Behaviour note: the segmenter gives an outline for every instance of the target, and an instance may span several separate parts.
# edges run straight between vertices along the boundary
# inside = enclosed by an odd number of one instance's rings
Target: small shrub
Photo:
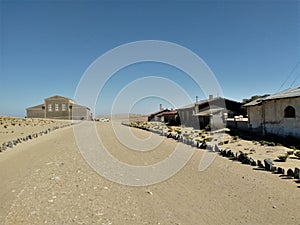
[[[276,146],[276,143],[263,140],[259,141],[259,142],[262,146],[266,145],[269,146]]]
[[[298,149],[294,146],[290,146],[290,149],[296,150]]]
[[[239,136],[233,136],[233,140],[238,140],[239,138]]]
[[[300,158],[300,150],[296,151],[294,153],[295,156]]]
[[[273,142],[268,142],[267,145],[270,146],[275,146],[277,145]]]
[[[289,156],[294,154],[294,150],[290,150],[292,151],[287,151],[287,155],[289,155]]]
[[[286,154],[284,155],[280,155],[276,157],[280,160],[279,161],[285,162],[289,156],[290,155]]]

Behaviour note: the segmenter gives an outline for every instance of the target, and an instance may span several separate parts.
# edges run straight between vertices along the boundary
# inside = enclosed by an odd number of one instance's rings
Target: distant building
[[[36,106],[30,107],[26,109],[27,117],[28,118],[46,118],[57,119],[78,120],[89,120],[91,119],[91,115],[90,110],[88,107],[77,104],[76,103],[75,101],[69,98],[56,95],[51,97],[47,98],[44,99],[44,103]]]
[[[260,98],[244,105],[247,109],[248,116],[249,120],[249,126],[252,130],[260,133],[264,135],[269,134],[273,134],[281,136],[292,136],[300,138],[300,85],[295,87],[294,87],[272,95],[262,98]]]
[[[192,127],[196,129],[204,129],[208,126],[214,126],[214,128],[218,128],[218,126],[226,124],[226,119],[232,117],[239,115],[244,115],[245,113],[242,108],[242,103],[231,100],[224,98],[219,97],[215,98],[211,95],[210,95],[209,99],[199,101],[181,108],[177,109],[182,126],[183,125],[188,127]]]
[[[167,111],[160,113],[156,115],[159,119],[160,117],[160,121],[168,125],[176,126],[180,125],[180,121],[179,116],[177,110],[170,110],[168,111]]]
[[[160,110],[154,113],[149,115],[148,117],[148,121],[151,122],[163,122],[162,119],[162,113],[168,112],[171,110],[167,109],[163,109],[161,108]]]

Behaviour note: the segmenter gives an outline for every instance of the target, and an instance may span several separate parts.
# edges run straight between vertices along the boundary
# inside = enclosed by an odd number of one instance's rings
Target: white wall
[[[262,109],[261,105],[258,105],[254,106],[248,107],[247,111],[249,120],[249,124],[253,127],[251,128],[257,129],[255,128],[260,128],[262,123]]]
[[[262,127],[262,129],[266,134],[270,133],[275,134],[281,136],[286,136],[291,135],[300,138],[300,97],[292,98],[273,100],[268,101],[264,102],[260,105],[248,107],[249,124],[251,124],[252,128],[256,129]],[[291,106],[295,108],[296,112],[296,118],[284,118],[284,111],[287,106]]]
[[[283,136],[292,135],[300,138],[300,97],[296,98],[292,98],[276,100],[269,101],[264,103],[265,109],[265,129],[267,133],[271,133]],[[284,115],[284,111],[287,106],[291,106],[295,108],[296,112],[296,117],[294,118],[285,118]]]

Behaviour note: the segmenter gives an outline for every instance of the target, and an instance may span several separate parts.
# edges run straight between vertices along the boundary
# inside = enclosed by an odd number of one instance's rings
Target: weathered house
[[[160,118],[160,121],[165,123],[166,124],[176,126],[176,125],[180,125],[180,121],[179,116],[177,110],[168,110],[170,111],[166,111],[158,114],[157,117]]]
[[[75,101],[69,98],[63,97],[58,95],[47,98],[44,99],[44,103],[36,106],[30,107],[26,109],[27,118],[43,118],[60,119],[85,120],[89,120],[91,119],[91,115],[90,110],[88,107],[77,104],[76,103]]]
[[[281,136],[292,136],[300,138],[300,85],[295,87],[294,87],[272,95],[262,98],[253,101],[244,105],[247,109],[248,116],[249,120],[249,126],[252,130],[260,133],[264,135],[269,134],[273,134]]]
[[[181,108],[177,109],[181,123],[181,125],[192,127],[196,129],[203,129],[207,127],[207,126],[222,127],[222,125],[226,125],[226,119],[229,117],[233,117],[237,115],[241,115],[245,114],[243,111],[241,103],[221,97],[214,98],[211,95],[210,98],[206,100],[199,101]]]
[[[171,110],[167,109],[163,109],[159,110],[159,111],[149,115],[148,117],[148,121],[151,122],[163,122],[162,119],[162,113],[168,112]]]
[[[161,120],[165,118],[162,118],[162,113],[167,112],[171,111],[170,110],[165,108],[165,110],[162,106],[162,104],[160,104],[159,107],[159,111],[158,111],[154,113],[149,115],[148,117],[148,121],[151,122],[164,122]]]

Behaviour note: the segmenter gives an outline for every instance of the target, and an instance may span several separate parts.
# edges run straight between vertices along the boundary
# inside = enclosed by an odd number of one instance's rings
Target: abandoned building
[[[177,110],[169,110],[164,112],[163,112],[156,115],[159,119],[160,117],[160,121],[168,125],[170,125],[175,126],[180,125],[180,121],[179,116]]]
[[[192,127],[195,129],[204,129],[210,126],[214,126],[214,128],[222,128],[222,126],[226,126],[226,122],[227,118],[232,118],[238,115],[245,115],[245,111],[242,108],[242,103],[237,102],[235,101],[220,97],[215,98],[210,94],[209,99],[198,101],[192,104],[177,109],[182,126],[183,125],[188,127]]]
[[[56,95],[51,97],[47,98],[44,99],[44,103],[42,104],[27,108],[26,111],[27,118],[47,118],[56,119],[77,120],[89,120],[91,119],[91,115],[90,110],[88,107],[77,104],[75,101],[69,98]]]
[[[300,139],[300,85],[295,87],[294,87],[272,95],[262,98],[260,98],[244,105],[247,108],[249,127],[251,130],[263,134],[261,135],[274,134],[280,136],[292,136]]]

